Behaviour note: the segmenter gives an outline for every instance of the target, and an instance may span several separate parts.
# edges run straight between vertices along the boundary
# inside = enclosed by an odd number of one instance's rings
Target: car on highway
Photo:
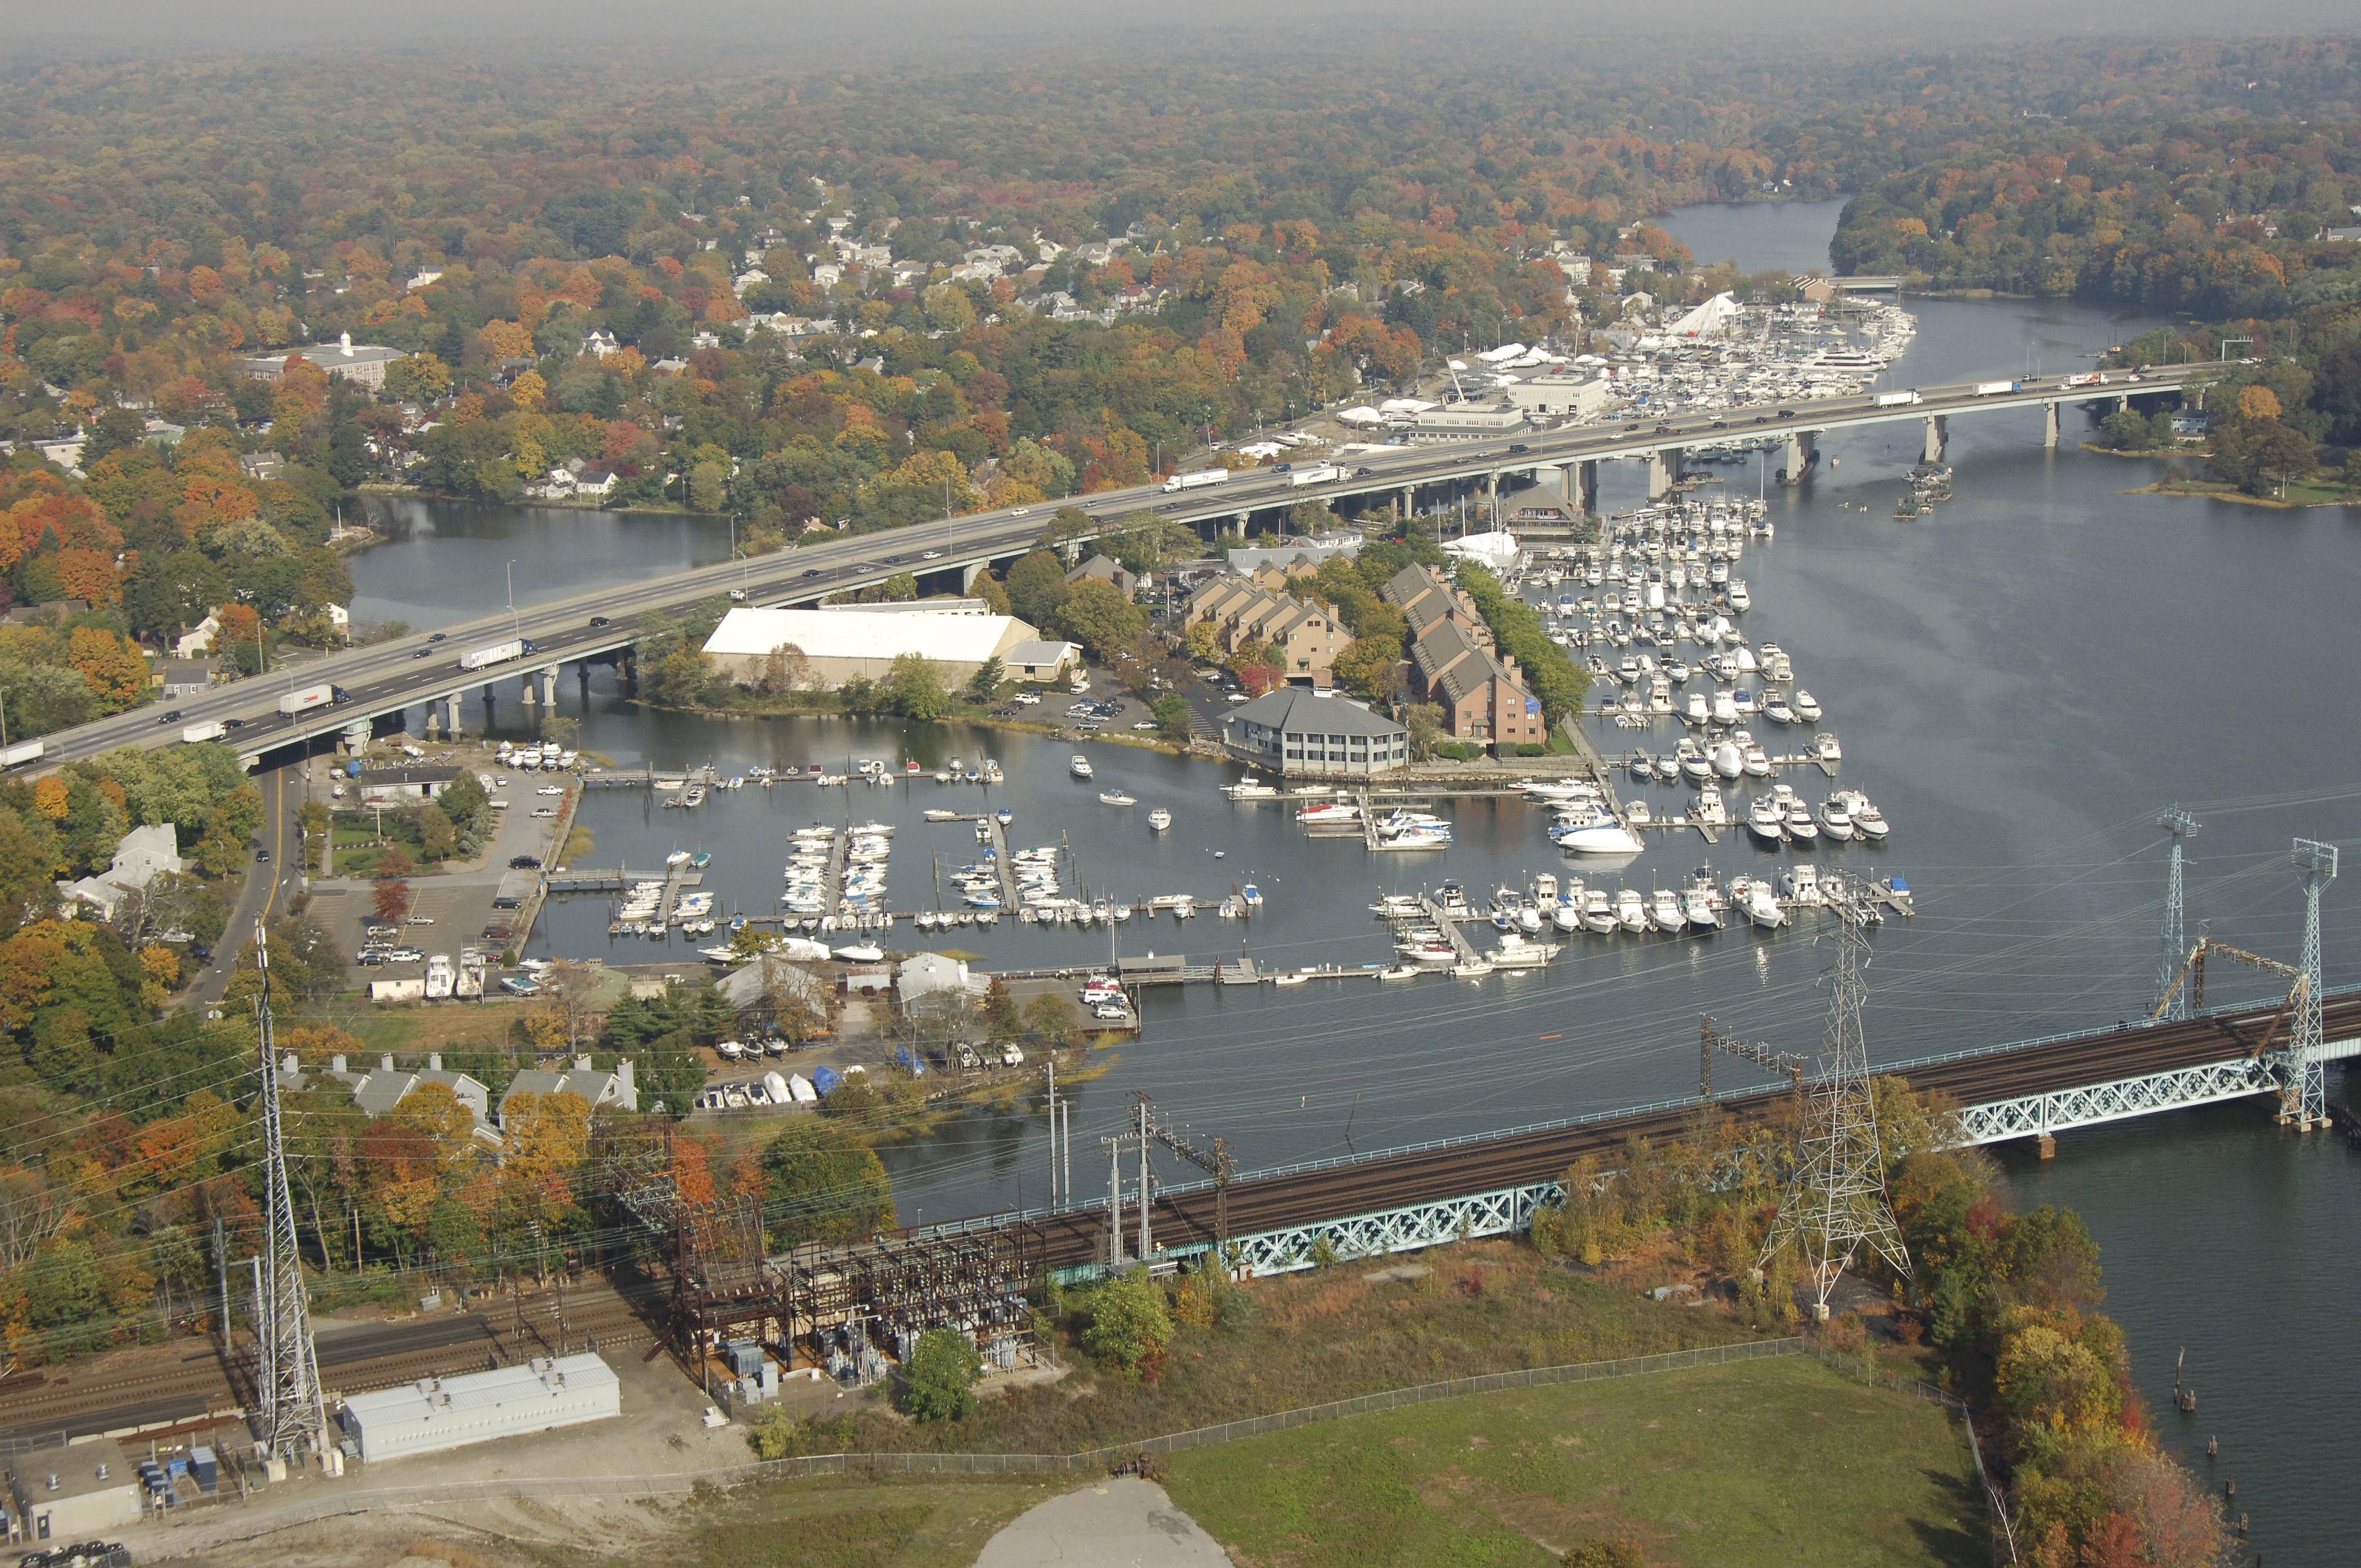
[[[1011,516],[1025,516],[1029,514],[1030,508],[1019,506],[1012,510]]]
[[[816,578],[821,576],[819,568],[810,568],[804,571],[801,575],[802,578],[807,579]]]
[[[163,713],[156,721],[159,726],[180,721],[183,716],[182,710],[175,708]]]
[[[588,624],[592,627],[602,627],[610,623],[610,618],[604,616],[594,616],[589,619]]]
[[[446,634],[439,631],[430,634],[428,641],[431,644],[446,641]]]
[[[919,559],[924,560],[933,560],[941,558],[943,552],[937,550],[930,550],[921,554]]]
[[[1796,418],[1796,411],[1784,408],[1777,411],[1777,417],[1783,420]]]
[[[1363,466],[1355,470],[1355,477],[1365,477],[1373,476],[1376,472],[1374,466]]]
[[[1727,420],[1714,420],[1709,428],[1716,430],[1728,429],[1728,423]]]
[[[221,721],[225,729],[239,729],[245,727],[247,721],[241,718],[226,718]]]
[[[423,660],[430,657],[432,652],[431,649],[422,648],[413,652],[412,656],[413,660]]]

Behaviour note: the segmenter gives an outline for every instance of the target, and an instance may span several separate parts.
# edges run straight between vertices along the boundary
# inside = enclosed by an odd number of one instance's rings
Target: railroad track
[[[16,1387],[0,1396],[0,1437],[66,1432],[75,1436],[198,1418],[241,1405],[245,1397],[243,1367],[235,1381],[216,1345],[181,1354],[175,1362],[105,1371],[45,1375],[39,1386]],[[318,1343],[323,1387],[332,1393],[382,1387],[429,1376],[457,1375],[550,1354],[559,1342],[554,1297],[541,1296],[528,1307],[521,1333],[514,1314],[498,1307],[453,1318],[330,1334]],[[564,1342],[578,1352],[595,1338],[602,1350],[643,1348],[660,1337],[648,1318],[663,1302],[662,1293],[625,1295],[601,1283],[568,1299]]]

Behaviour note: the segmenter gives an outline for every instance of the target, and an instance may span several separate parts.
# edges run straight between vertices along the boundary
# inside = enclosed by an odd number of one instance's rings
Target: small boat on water
[[[1766,796],[1757,798],[1749,809],[1746,825],[1749,831],[1757,840],[1768,846],[1777,847],[1784,839],[1784,815],[1773,800]]]
[[[687,864],[692,858],[691,852],[685,850],[675,850],[666,855],[665,863],[668,868],[677,868]]]
[[[1819,836],[1819,828],[1808,806],[1799,800],[1787,806],[1784,826],[1789,839],[1795,843],[1806,845],[1816,842]]]
[[[1224,788],[1223,792],[1228,798],[1235,800],[1255,800],[1278,798],[1280,792],[1272,785],[1262,782],[1250,775],[1246,775],[1235,784]]]
[[[956,820],[959,815],[956,811],[943,808],[926,809],[922,814],[923,819],[928,822],[946,822]]]
[[[1098,798],[1102,804],[1115,806],[1126,807],[1137,805],[1137,798],[1120,788],[1101,792]]]
[[[1824,714],[1821,706],[1808,691],[1799,688],[1795,693],[1791,702],[1796,718],[1805,723],[1817,723]]]
[[[1830,763],[1841,762],[1842,757],[1841,749],[1836,737],[1831,733],[1823,731],[1815,735],[1813,745],[1814,755],[1821,762]]]
[[[1243,885],[1241,892],[1241,898],[1245,906],[1250,909],[1260,908],[1264,902],[1263,896],[1256,884],[1249,883]]]
[[[1147,819],[1151,830],[1160,832],[1169,828],[1172,821],[1172,816],[1169,809],[1160,806],[1150,810]]]
[[[1087,756],[1077,753],[1070,759],[1070,772],[1074,778],[1086,781],[1093,778],[1093,769]]]
[[[1822,829],[1830,839],[1840,842],[1849,841],[1854,837],[1855,824],[1849,805],[1833,795],[1819,807],[1818,817]]]

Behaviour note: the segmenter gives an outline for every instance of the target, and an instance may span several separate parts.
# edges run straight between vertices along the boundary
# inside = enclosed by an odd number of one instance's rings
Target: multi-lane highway
[[[944,574],[1009,557],[1032,546],[1055,507],[1045,502],[800,546],[740,563],[723,564],[543,603],[440,630],[351,650],[284,674],[237,683],[170,706],[143,708],[46,737],[44,754],[21,769],[34,773],[117,747],[174,744],[186,726],[215,721],[231,727],[224,739],[251,756],[342,729],[348,724],[629,646],[644,614],[681,612],[733,589],[755,605],[790,604],[876,583],[899,573]],[[1243,470],[1226,481],[1175,492],[1159,485],[1093,493],[1078,502],[1103,521],[1147,507],[1177,522],[1230,520],[1304,501],[1410,492],[1432,484],[1497,483],[1502,476],[1626,458],[1650,458],[1699,445],[1805,440],[1836,429],[2175,392],[2219,367],[2197,364],[2112,375],[2104,384],[2066,377],[1917,389],[1916,402],[1890,404],[1871,394],[1679,416],[1670,420],[1586,425],[1442,445],[1413,445],[1339,460],[1337,478],[1304,485],[1297,469]],[[323,681],[343,688],[345,700],[288,718],[276,707],[281,695]],[[482,671],[461,670],[462,652],[514,638],[532,641],[533,652]]]

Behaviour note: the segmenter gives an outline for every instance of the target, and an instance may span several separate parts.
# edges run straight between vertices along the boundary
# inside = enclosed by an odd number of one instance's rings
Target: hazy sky
[[[848,55],[971,54],[980,49],[1054,49],[1057,40],[1178,42],[1255,51],[1342,37],[1372,43],[1394,28],[1482,31],[1678,47],[1685,37],[1762,36],[1804,50],[1872,36],[1941,45],[2046,36],[2116,37],[2128,43],[2166,36],[2361,31],[2356,0],[2279,0],[2227,7],[2211,0],[1653,0],[1644,5],[1565,0],[1318,0],[1284,6],[1222,0],[1150,7],[1053,0],[990,5],[927,0],[813,4],[810,0],[416,0],[368,7],[311,0],[224,0],[193,7],[181,0],[95,0],[40,8],[12,5],[0,61],[135,49],[216,53],[353,45],[463,51],[470,42],[609,43],[715,50],[716,65],[787,67]]]

